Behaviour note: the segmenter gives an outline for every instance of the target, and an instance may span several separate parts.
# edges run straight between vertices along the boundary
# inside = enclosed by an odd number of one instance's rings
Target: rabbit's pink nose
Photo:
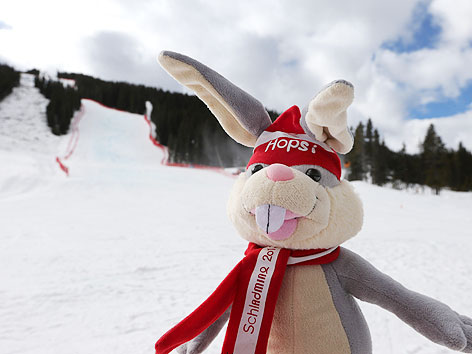
[[[290,167],[287,166],[282,164],[271,164],[266,170],[266,174],[268,178],[274,181],[286,181],[290,180],[294,178],[294,176],[293,172]]]

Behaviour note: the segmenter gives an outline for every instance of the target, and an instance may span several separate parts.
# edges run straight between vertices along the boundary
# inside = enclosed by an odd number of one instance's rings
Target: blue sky
[[[390,49],[398,53],[411,52],[425,48],[434,48],[440,39],[441,29],[440,25],[436,23],[431,13],[429,13],[428,8],[425,3],[420,3],[413,12],[410,20],[408,38],[400,37],[395,40],[389,41],[383,44],[384,48]]]
[[[433,16],[428,10],[428,3],[419,3],[413,12],[409,26],[411,29],[407,37],[401,36],[394,40],[385,42],[382,47],[397,53],[410,53],[424,49],[432,49],[436,48],[440,42],[442,29]],[[424,119],[439,117],[446,117],[466,112],[472,108],[472,79],[466,84],[455,97],[446,97],[438,90],[435,101],[417,105],[413,104],[409,105],[407,119],[417,118]]]
[[[409,118],[418,118],[423,119],[439,117],[446,117],[466,112],[472,108],[472,82],[461,90],[459,97],[447,99],[438,99],[437,101],[417,106],[412,106],[409,111]]]

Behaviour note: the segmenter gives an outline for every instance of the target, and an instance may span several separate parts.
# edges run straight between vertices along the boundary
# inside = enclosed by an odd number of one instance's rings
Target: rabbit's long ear
[[[256,141],[259,136],[271,123],[270,117],[262,104],[253,97],[233,84],[218,73],[197,61],[189,57],[177,53],[166,51],[160,53],[158,60],[162,67],[167,71],[179,82],[185,86],[193,90],[200,99],[207,105],[210,110],[216,117],[226,132],[236,141],[247,146],[254,146]]]
[[[312,133],[316,139],[327,144],[337,152],[343,154],[347,153],[352,149],[353,143],[353,138],[347,126],[347,108],[352,103],[354,96],[354,88],[352,84],[343,80],[338,80],[329,84],[314,97],[302,112],[301,125],[307,133]]]

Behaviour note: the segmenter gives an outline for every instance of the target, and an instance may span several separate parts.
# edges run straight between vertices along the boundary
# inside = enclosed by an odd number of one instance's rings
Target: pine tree
[[[454,170],[453,168],[454,178],[452,188],[458,191],[472,191],[472,154],[465,148],[461,142],[458,147],[458,150],[453,154],[453,158]]]
[[[423,183],[433,188],[436,194],[439,194],[441,189],[447,184],[446,151],[445,147],[441,139],[436,132],[433,124],[431,124],[428,129],[424,140],[421,146],[421,160],[423,168]]]
[[[18,86],[20,78],[20,73],[13,68],[9,66],[0,64],[0,101],[11,93],[14,87]]]
[[[352,150],[346,155],[346,159],[350,165],[348,175],[347,177],[349,181],[356,180],[364,180],[366,175],[365,166],[364,143],[364,127],[361,121],[357,127],[354,133],[354,145]]]
[[[372,121],[369,117],[366,127],[365,132],[365,165],[366,171],[371,177],[372,175],[372,171],[373,149],[373,126]]]
[[[378,185],[382,185],[386,183],[387,179],[388,164],[389,160],[388,157],[390,150],[386,146],[384,142],[380,140],[379,130],[375,129],[373,134],[372,145],[373,156],[372,157],[372,183]]]
[[[408,172],[407,165],[407,159],[406,146],[404,142],[402,145],[402,149],[396,153],[393,154],[393,173],[392,177],[395,184],[401,182],[405,183],[408,188],[407,176]]]

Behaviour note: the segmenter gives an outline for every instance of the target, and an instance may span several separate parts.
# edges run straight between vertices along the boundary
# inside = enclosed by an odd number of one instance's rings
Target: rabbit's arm
[[[459,315],[446,305],[431,298],[407,289],[399,283],[378,270],[358,255],[343,248],[337,261],[333,262],[333,266],[344,289],[360,300],[375,304],[389,310],[420,333],[434,342],[452,349],[472,354],[472,319]]]
[[[199,335],[192,340],[180,346],[176,349],[179,354],[196,354],[201,353],[208,347],[218,334],[228,320],[231,312],[231,307],[229,307],[217,320],[204,331]]]

